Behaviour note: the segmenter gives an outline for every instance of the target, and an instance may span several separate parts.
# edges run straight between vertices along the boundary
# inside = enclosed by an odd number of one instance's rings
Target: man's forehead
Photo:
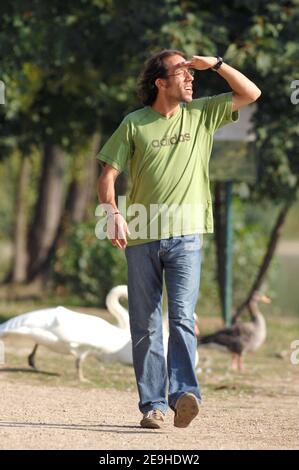
[[[178,68],[183,67],[186,62],[186,61],[183,57],[178,55],[174,55],[166,58],[165,62],[167,66],[175,69]]]

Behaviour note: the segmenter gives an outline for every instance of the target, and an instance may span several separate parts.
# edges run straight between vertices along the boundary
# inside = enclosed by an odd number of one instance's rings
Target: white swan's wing
[[[31,339],[37,343],[45,345],[58,352],[70,352],[70,349],[91,349],[104,354],[108,354],[113,353],[124,347],[130,339],[129,333],[113,325],[98,317],[80,313],[70,310],[60,306],[60,307],[45,309],[27,313],[13,318],[0,325],[0,336],[14,335],[23,336]]]
[[[57,323],[57,313],[56,308],[49,308],[26,313],[12,318],[0,325],[0,336],[6,337],[27,338],[38,344],[44,345],[57,352],[65,353],[69,353],[69,349],[68,345],[60,341],[55,332],[55,326]]]
[[[55,328],[55,334],[62,341],[78,345],[81,349],[84,347],[93,349],[106,354],[114,352],[123,347],[130,338],[130,334],[113,325],[101,318],[94,316],[71,311],[62,307],[58,307],[57,317],[59,320]]]
[[[55,319],[56,315],[56,308],[49,308],[26,313],[12,318],[8,320],[0,325],[0,335],[10,332],[21,331],[20,329],[25,327],[28,329],[36,327],[47,330],[51,325]],[[28,330],[24,330],[24,332],[28,332]]]

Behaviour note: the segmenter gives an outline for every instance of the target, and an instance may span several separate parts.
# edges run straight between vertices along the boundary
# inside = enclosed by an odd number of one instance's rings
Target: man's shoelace
[[[150,418],[153,417],[155,419],[163,419],[163,416],[159,410],[152,410],[148,412],[147,411],[146,418]]]

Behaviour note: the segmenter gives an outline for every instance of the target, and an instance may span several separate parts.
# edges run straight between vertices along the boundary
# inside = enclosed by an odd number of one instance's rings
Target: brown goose
[[[262,345],[266,338],[266,323],[262,314],[258,309],[258,302],[270,303],[272,301],[266,296],[256,291],[253,295],[248,307],[251,318],[251,322],[239,322],[231,327],[220,330],[212,334],[201,337],[197,340],[199,345],[208,345],[223,349],[223,348],[232,353],[232,362],[231,366],[233,370],[243,371],[243,353],[255,351]]]

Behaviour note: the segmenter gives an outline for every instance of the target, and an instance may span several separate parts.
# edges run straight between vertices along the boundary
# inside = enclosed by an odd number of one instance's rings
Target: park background
[[[299,175],[299,104],[290,98],[295,91],[293,82],[299,79],[299,1],[231,1],[154,0],[150,2],[131,0],[16,1],[1,2],[0,48],[1,52],[0,78],[5,88],[5,104],[0,104],[0,317],[2,321],[14,315],[45,306],[63,305],[109,318],[105,309],[105,296],[113,286],[127,282],[124,253],[112,247],[108,241],[98,241],[95,236],[96,182],[101,169],[94,156],[128,112],[140,107],[136,93],[136,83],[141,67],[150,55],[163,48],[174,48],[184,51],[190,58],[193,54],[223,57],[225,61],[252,79],[263,92],[251,120],[256,138],[247,156],[254,158],[256,173],[255,181],[236,181],[233,187],[233,308],[244,306],[256,286],[272,298],[271,306],[264,307],[269,325],[267,347],[258,357],[261,364],[281,375],[288,366],[292,376],[296,368],[289,364],[290,342],[299,338],[299,206],[298,197]],[[222,324],[223,261],[221,249],[222,243],[225,181],[213,181],[215,235],[205,235],[201,290],[197,309],[205,333]],[[99,378],[93,363],[89,370],[97,386],[127,389],[134,386],[134,377],[117,366],[105,366],[105,378]],[[226,81],[212,71],[203,71],[195,75],[195,97],[206,96],[229,91]],[[61,371],[67,384],[74,385],[74,379],[64,358],[43,355],[41,364]],[[18,374],[7,374],[12,381],[59,383],[56,377],[29,377],[21,369]],[[245,387],[238,383],[242,393],[255,393],[261,379],[258,373]],[[117,195],[125,194],[129,184],[125,174],[117,179]],[[11,365],[21,367],[25,358],[8,351],[7,357]],[[213,370],[221,375],[227,360],[220,358]],[[223,384],[215,379],[203,383],[212,392],[214,384]],[[220,378],[233,387],[235,378]],[[272,363],[275,354],[280,362]],[[250,364],[257,366],[255,357]]]

